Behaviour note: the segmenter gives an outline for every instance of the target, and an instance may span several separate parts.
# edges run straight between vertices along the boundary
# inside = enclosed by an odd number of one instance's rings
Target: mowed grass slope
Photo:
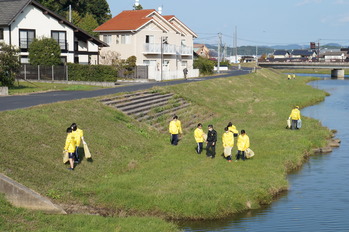
[[[142,232],[165,231],[178,231],[177,227],[173,224],[167,223],[160,219],[156,218],[143,218],[129,217],[125,218],[101,217],[90,215],[46,215],[42,213],[29,211],[11,206],[1,194],[0,197],[0,231],[26,231],[49,232],[84,232],[89,231],[97,232],[101,231],[120,232]]]
[[[104,106],[95,99],[88,99],[58,103],[21,110],[0,113],[1,118],[0,125],[3,135],[0,139],[0,171],[20,182],[53,199],[56,203],[75,204],[105,208],[114,215],[158,216],[164,218],[180,218],[203,219],[224,217],[236,212],[271,202],[274,194],[288,187],[285,177],[287,170],[299,166],[304,160],[304,156],[313,147],[323,146],[330,132],[315,120],[303,117],[303,128],[297,131],[285,130],[286,121],[293,106],[298,105],[303,107],[323,100],[326,94],[305,84],[311,78],[299,78],[289,81],[286,76],[267,70],[259,70],[256,74],[191,83],[167,87],[162,87],[164,91],[175,93],[196,105],[198,113],[208,110],[215,113],[215,118],[203,122],[205,131],[209,123],[214,125],[218,133],[217,156],[214,160],[205,158],[205,154],[197,155],[194,150],[196,144],[191,130],[185,134],[177,147],[169,146],[169,135],[159,133],[148,125],[134,121],[116,110]],[[67,171],[61,160],[65,137],[65,128],[75,121],[83,130],[93,156],[93,162],[84,161],[72,172]],[[252,148],[256,154],[254,158],[245,162],[229,163],[220,157],[222,150],[221,136],[224,128],[230,120],[239,130],[245,129],[250,138]],[[183,124],[193,119],[179,117]],[[236,146],[232,151],[235,155]]]

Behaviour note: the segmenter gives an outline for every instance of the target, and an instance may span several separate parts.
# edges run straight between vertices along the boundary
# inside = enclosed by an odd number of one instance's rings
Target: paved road
[[[47,104],[56,102],[73,100],[77,99],[88,98],[112,94],[123,92],[130,92],[148,89],[157,86],[161,86],[174,85],[178,84],[191,82],[196,81],[201,81],[211,79],[242,75],[249,73],[252,69],[245,69],[243,70],[235,70],[223,75],[206,77],[193,79],[183,80],[169,81],[165,82],[137,83],[130,85],[120,86],[113,88],[102,89],[90,91],[57,91],[41,93],[37,93],[26,95],[20,95],[12,96],[0,97],[0,111],[4,111],[25,108],[42,104]]]

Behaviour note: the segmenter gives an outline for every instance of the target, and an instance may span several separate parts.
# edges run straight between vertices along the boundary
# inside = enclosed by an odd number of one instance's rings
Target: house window
[[[56,40],[59,45],[62,51],[63,50],[67,50],[67,45],[66,32],[64,31],[51,31],[51,37],[55,40]]]
[[[23,29],[19,30],[19,34],[20,46],[21,49],[26,50],[28,49],[30,44],[32,43],[35,38],[35,30],[21,30]]]
[[[121,44],[130,44],[131,42],[131,36],[129,35],[121,35]]]
[[[0,40],[3,40],[4,38],[4,29],[2,28],[0,28]]]
[[[111,45],[112,37],[112,35],[103,35],[103,42],[108,43],[106,44]]]
[[[149,43],[154,43],[154,35],[146,35],[146,41],[144,42]]]
[[[186,46],[186,40],[184,39],[181,40],[181,45],[184,46]]]

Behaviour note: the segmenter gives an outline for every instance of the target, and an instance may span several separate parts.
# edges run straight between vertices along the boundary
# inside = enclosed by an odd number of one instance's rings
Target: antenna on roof
[[[158,9],[158,13],[161,15],[162,14],[163,6],[159,6]]]

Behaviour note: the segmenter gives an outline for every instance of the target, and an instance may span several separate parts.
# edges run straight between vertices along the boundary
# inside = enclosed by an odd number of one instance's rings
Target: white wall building
[[[61,58],[63,62],[86,64],[91,64],[91,60],[95,60],[93,64],[97,64],[100,47],[104,47],[108,45],[90,35],[66,20],[33,0],[0,0],[0,42],[5,42],[6,44],[13,45],[20,48],[21,63],[28,63],[28,49],[31,42],[36,38],[46,37],[55,39],[61,47]]]
[[[110,46],[102,48],[100,55],[100,64],[111,64],[117,59],[126,59],[131,56],[136,56],[137,60],[137,65],[147,65],[149,68],[149,79],[161,80],[170,79],[183,78],[183,68],[189,69],[188,77],[199,75],[198,70],[193,71],[193,40],[198,36],[173,15],[167,16],[163,16],[155,10],[140,10],[124,11],[110,20],[93,30],[100,34],[100,38]]]

